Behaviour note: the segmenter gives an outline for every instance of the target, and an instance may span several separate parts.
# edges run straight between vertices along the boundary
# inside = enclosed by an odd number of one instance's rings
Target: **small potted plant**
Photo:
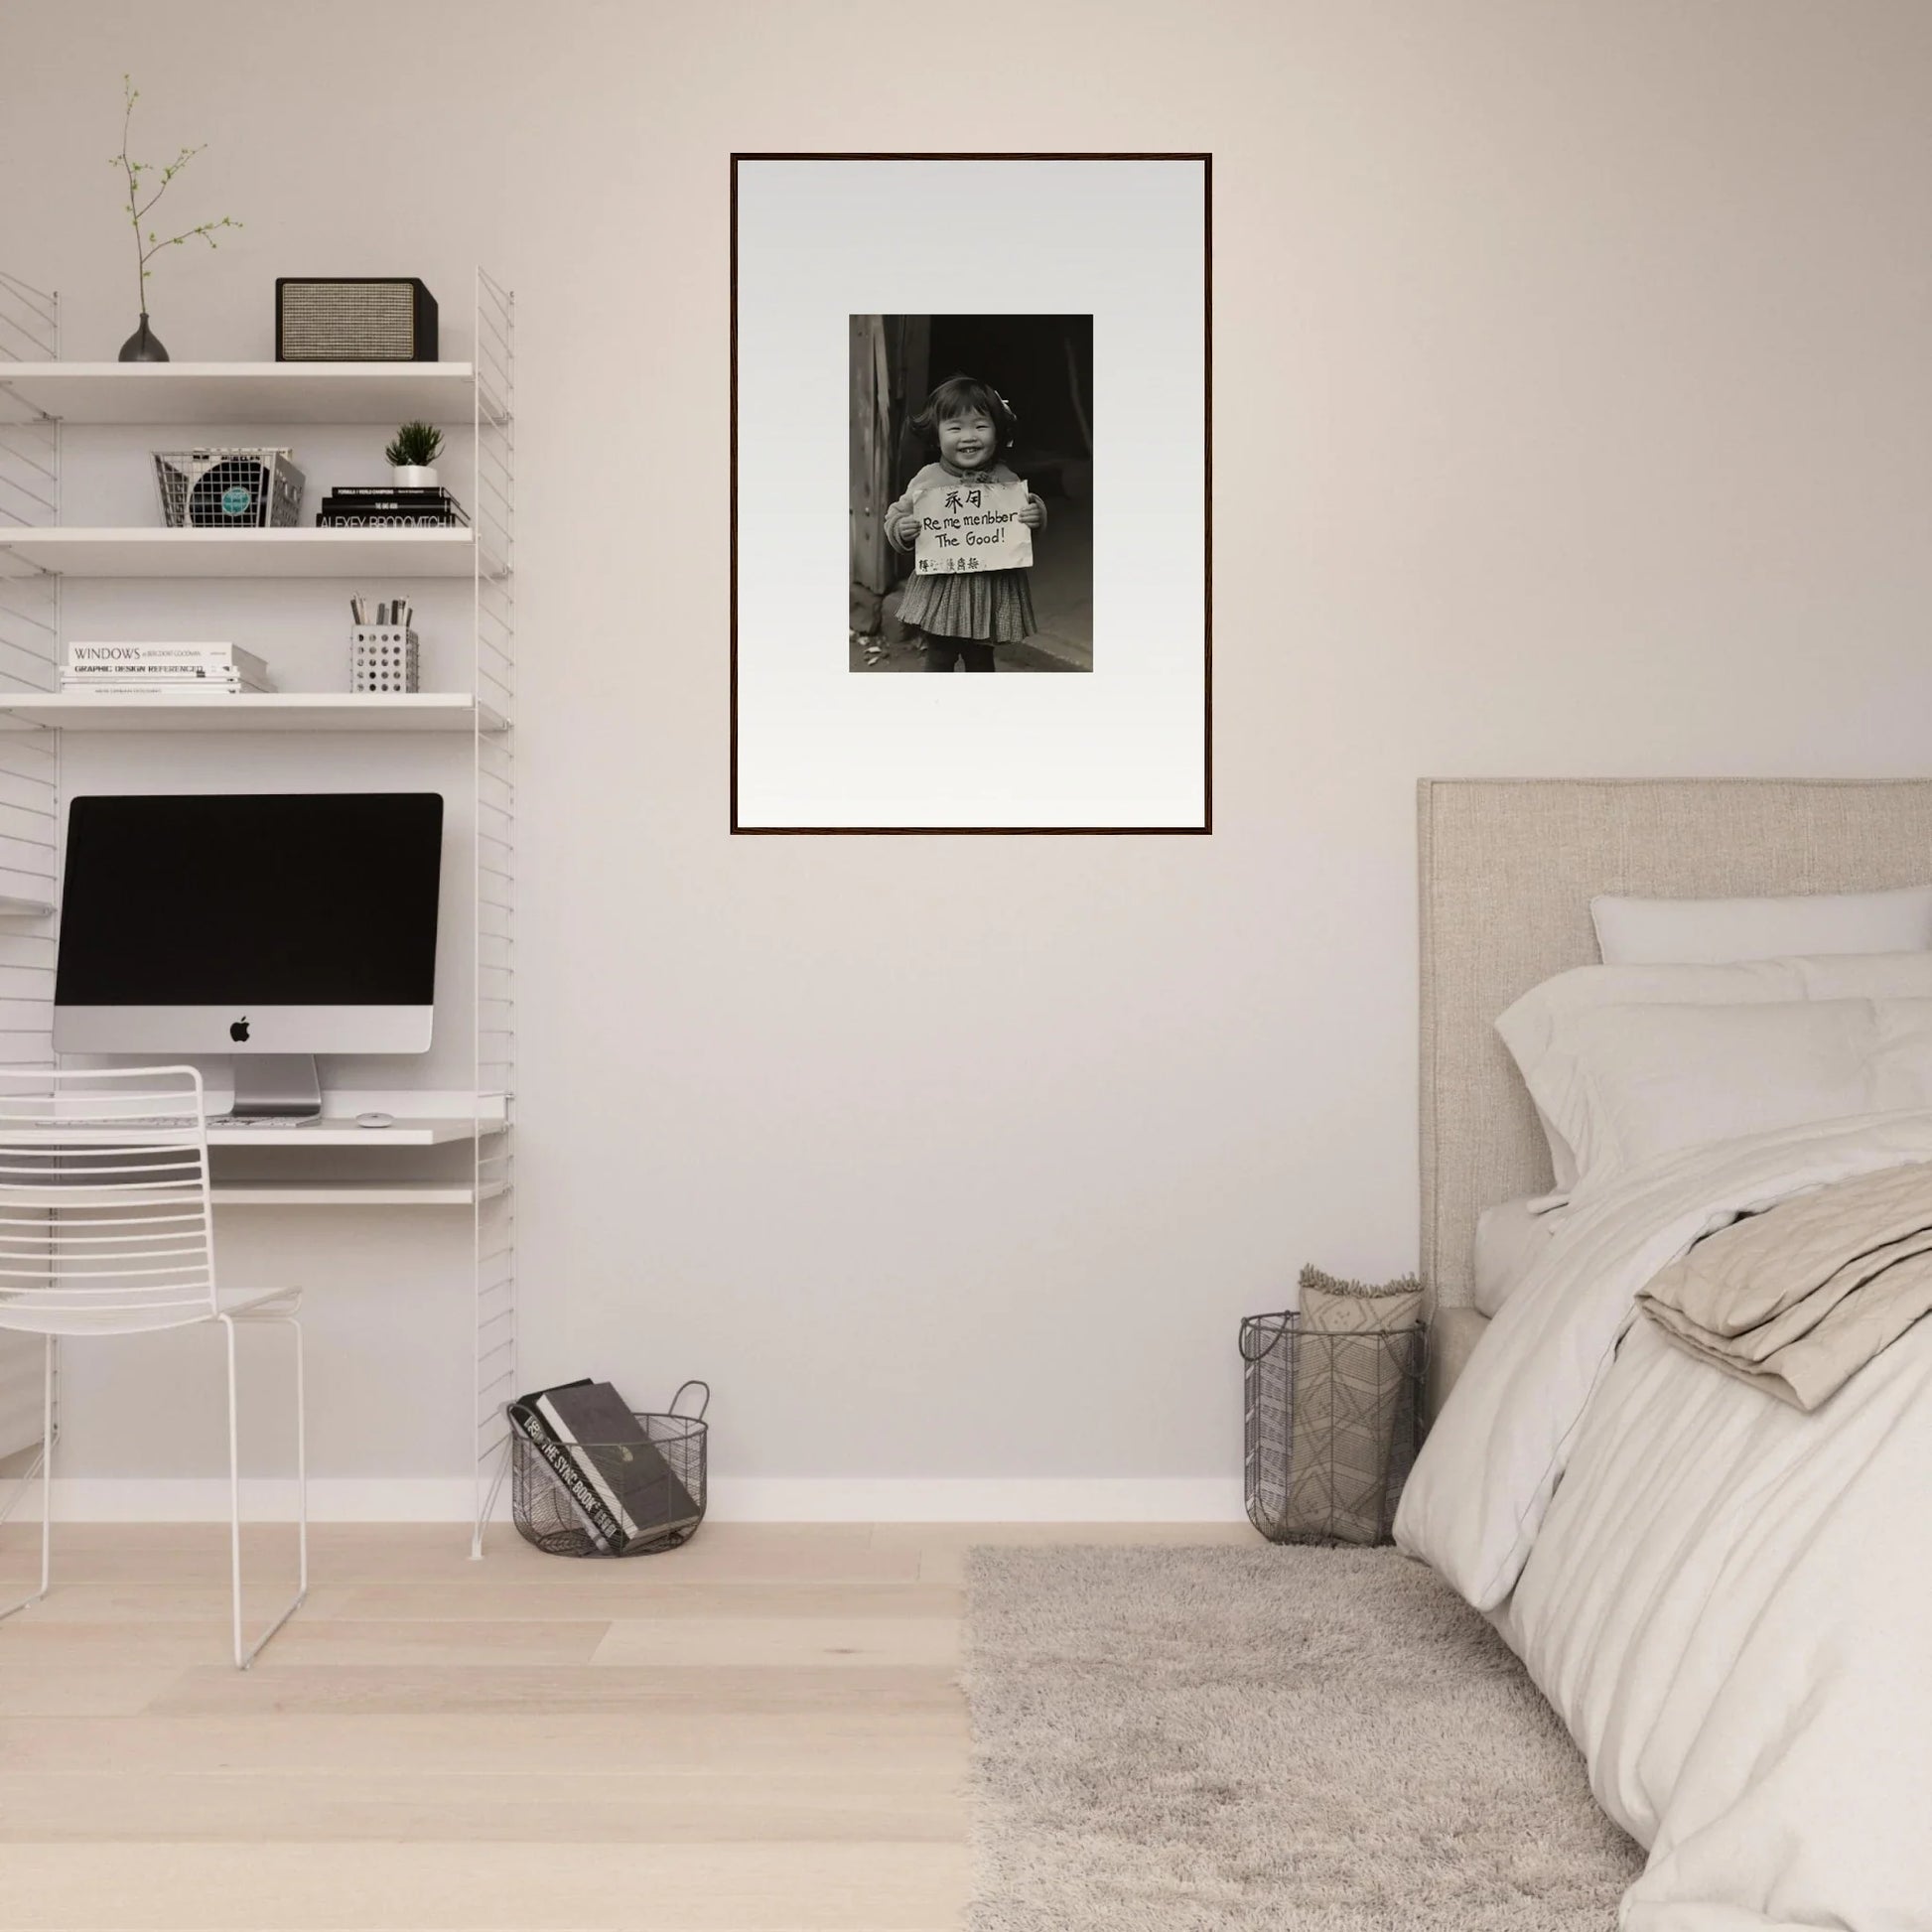
[[[385,461],[391,464],[394,483],[399,487],[435,487],[438,483],[438,473],[434,466],[444,444],[440,430],[427,422],[413,421],[401,425],[384,452]]]

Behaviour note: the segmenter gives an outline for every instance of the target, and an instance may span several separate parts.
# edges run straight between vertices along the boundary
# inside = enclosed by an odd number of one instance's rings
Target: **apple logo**
[[[233,1042],[246,1042],[249,1037],[249,1023],[246,1016],[231,1024],[228,1035]]]

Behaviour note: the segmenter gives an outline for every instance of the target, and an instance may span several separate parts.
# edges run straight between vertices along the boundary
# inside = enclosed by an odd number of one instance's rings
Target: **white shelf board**
[[[472,1115],[456,1117],[397,1117],[387,1128],[362,1128],[350,1117],[326,1116],[311,1123],[286,1127],[209,1127],[207,1137],[210,1149],[421,1148],[476,1140],[479,1125]],[[123,1129],[111,1126],[21,1128],[9,1129],[9,1140],[22,1145],[86,1147],[119,1145],[140,1131],[137,1123]],[[501,1124],[483,1121],[484,1136],[501,1133]]]
[[[304,692],[213,696],[141,694],[107,696],[84,693],[6,694],[0,697],[0,719],[38,727],[106,732],[272,732],[470,733],[479,726],[488,734],[504,729],[500,715],[464,693],[357,694]],[[29,902],[0,900],[0,910],[30,911]]]
[[[259,1148],[423,1147],[475,1140],[478,1122],[469,1115],[443,1118],[396,1118],[388,1128],[362,1128],[351,1118],[323,1117],[310,1125],[282,1128],[209,1127],[209,1148],[250,1147]]]
[[[46,415],[83,424],[360,424],[393,426],[401,421],[466,422],[473,416],[474,370],[470,362],[390,363],[174,362],[163,364],[76,361],[0,363],[0,389]]]
[[[308,527],[236,530],[68,526],[0,529],[0,558],[13,558],[44,571],[88,578],[465,578],[473,575],[477,548],[469,528],[366,529]]]
[[[479,1188],[472,1182],[407,1181],[401,1182],[304,1181],[265,1181],[229,1182],[211,1181],[209,1198],[215,1206],[298,1207],[472,1207],[479,1198]],[[490,1182],[481,1189],[483,1199],[493,1198],[506,1190],[501,1182]]]

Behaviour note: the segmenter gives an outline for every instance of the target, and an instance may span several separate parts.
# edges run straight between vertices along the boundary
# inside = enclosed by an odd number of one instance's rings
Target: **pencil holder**
[[[356,693],[416,693],[419,689],[419,639],[414,630],[382,625],[352,625],[351,632],[350,691]]]

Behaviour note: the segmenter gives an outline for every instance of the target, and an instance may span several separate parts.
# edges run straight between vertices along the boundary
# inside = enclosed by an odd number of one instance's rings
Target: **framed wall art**
[[[1195,833],[1211,830],[1211,161],[1207,155],[738,155],[732,161],[732,831],[743,833]]]

